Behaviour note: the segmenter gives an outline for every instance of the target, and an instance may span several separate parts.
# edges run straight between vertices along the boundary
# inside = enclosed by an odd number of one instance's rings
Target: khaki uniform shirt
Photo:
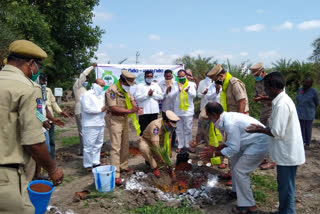
[[[244,83],[240,80],[234,77],[232,77],[229,82],[229,84],[226,92],[227,94],[227,108],[228,112],[238,112],[238,101],[242,99],[246,99],[246,103],[244,111],[245,113],[249,112],[249,104],[246,89]]]
[[[86,80],[86,76],[88,76],[91,70],[95,67],[91,66],[81,73],[78,80],[74,83],[73,87],[73,91],[75,98],[75,109],[74,111],[75,115],[80,114],[81,112],[80,98],[83,93],[87,91],[85,87],[83,87],[83,84]]]
[[[265,126],[267,123],[268,119],[271,115],[272,111],[272,105],[271,101],[263,100],[259,102],[261,102],[261,103],[260,122],[262,122]],[[260,81],[256,81],[255,84],[255,95],[256,97],[259,93],[260,94],[264,96],[267,96],[264,85],[264,80]]]
[[[44,141],[45,139],[42,129],[42,122],[36,117],[37,102],[42,99],[41,89],[37,84],[33,83],[30,79],[25,77],[24,73],[16,67],[11,65],[6,65],[0,72],[0,130],[0,165],[11,164],[24,164],[29,161],[30,157],[23,148],[23,145],[33,145]]]
[[[55,98],[53,94],[51,89],[47,87],[46,89],[47,97],[46,106],[47,104],[48,109],[53,117],[55,111],[57,113],[60,114],[62,111],[57,103]]]
[[[125,100],[125,95],[117,88],[116,84],[114,84],[108,88],[105,93],[105,99],[106,105],[105,105],[107,110],[110,111],[110,107],[115,106],[127,109],[127,106]],[[133,96],[129,93],[129,97],[132,103],[134,100]]]
[[[162,145],[163,145],[165,131],[164,130],[162,127],[162,117],[151,122],[144,131],[142,135],[142,136],[148,143],[155,142],[159,142],[161,146]]]

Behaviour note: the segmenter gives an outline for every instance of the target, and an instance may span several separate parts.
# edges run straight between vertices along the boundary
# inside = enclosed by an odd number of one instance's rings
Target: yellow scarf
[[[220,103],[222,106],[225,112],[226,110],[227,112],[227,93],[226,91],[228,87],[230,79],[232,78],[232,75],[228,72],[227,71],[225,79],[222,86],[222,92],[220,98]]]
[[[164,123],[162,120],[162,125],[164,129],[165,133],[164,138],[164,143],[163,147],[166,152],[168,153],[168,154],[170,158],[171,151],[171,147],[169,137],[169,132],[164,125]]]
[[[187,88],[188,84],[188,79],[186,79],[185,83],[183,85],[182,89],[180,93],[180,100],[179,109],[186,111],[187,111],[189,106],[188,99],[188,95],[186,91],[185,92],[185,88]],[[179,82],[178,85],[179,87]]]
[[[220,96],[220,103],[225,111],[227,111],[227,89],[229,85],[230,80],[232,77],[232,75],[228,72],[227,71],[225,79],[222,86],[222,92]],[[217,147],[219,146],[219,140],[222,141],[222,136],[220,132],[216,129],[217,133],[215,131],[213,123],[211,121],[210,125],[209,140],[210,145]],[[216,156],[216,157],[211,158],[211,163],[216,165],[221,164],[221,158],[220,156]],[[210,138],[211,136],[211,140]]]
[[[135,113],[132,113],[128,114],[128,116],[131,120],[135,129],[136,129],[136,133],[138,137],[139,136],[141,132],[140,127],[140,125],[138,121]],[[119,80],[116,84],[116,85],[120,92],[124,94],[125,96],[125,101],[128,109],[131,109],[132,108],[132,104],[130,100],[128,92],[125,92],[122,88],[120,84],[120,82]]]

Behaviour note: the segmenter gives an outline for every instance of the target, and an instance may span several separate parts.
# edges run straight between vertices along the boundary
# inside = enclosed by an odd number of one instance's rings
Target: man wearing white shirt
[[[201,99],[201,103],[200,110],[202,110],[208,102],[216,102],[220,103],[220,96],[222,91],[222,87],[220,85],[216,85],[213,81],[212,79],[207,76],[205,79],[200,81],[199,86],[197,92],[197,96]],[[209,131],[210,121],[205,118],[201,117],[201,113],[199,116],[198,123],[198,127],[197,131],[196,140],[197,144],[200,144],[201,142],[202,137],[204,136],[205,143],[208,145],[209,143]],[[210,70],[210,69],[206,71],[206,76]]]
[[[145,72],[145,82],[137,85],[135,95],[135,99],[139,107],[141,107],[143,111],[143,115],[139,115],[139,121],[141,132],[140,136],[141,135],[145,129],[149,124],[149,123],[158,118],[159,109],[159,105],[158,100],[162,100],[163,98],[163,94],[160,87],[157,83],[153,82],[153,72],[149,70],[148,70],[146,71]]]
[[[206,114],[208,118],[221,133],[225,133],[228,137],[225,143],[217,148],[212,146],[204,148],[200,155],[201,159],[208,160],[213,156],[224,156],[232,160],[231,170],[232,174],[232,191],[237,197],[237,204],[238,206],[233,209],[233,213],[250,213],[257,210],[250,184],[250,175],[254,169],[256,169],[264,158],[267,152],[270,139],[270,137],[266,135],[258,133],[254,134],[250,134],[246,132],[246,128],[252,123],[258,124],[264,127],[263,124],[254,118],[247,115],[235,112],[225,112],[222,106],[217,102],[210,102],[205,107]]]
[[[83,151],[83,140],[82,136],[83,136],[82,132],[81,119],[81,111],[80,98],[83,93],[87,91],[86,88],[86,87],[88,84],[88,76],[93,69],[97,66],[97,63],[93,63],[92,66],[91,66],[87,68],[81,73],[79,77],[76,81],[73,86],[73,91],[75,98],[75,107],[74,111],[76,120],[76,124],[77,124],[80,141],[78,155],[82,155]]]
[[[178,139],[178,149],[175,151],[178,153],[184,148],[188,149],[190,152],[194,152],[194,149],[188,147],[192,139],[192,124],[194,112],[194,105],[193,100],[196,96],[196,88],[195,83],[191,82],[186,79],[186,74],[185,70],[178,70],[178,82],[174,83],[169,95],[174,99],[174,112],[180,119],[177,124],[176,132]]]
[[[277,169],[277,176],[279,199],[279,213],[295,213],[295,181],[297,166],[303,164],[305,161],[305,155],[302,136],[297,113],[295,105],[289,96],[284,92],[285,81],[282,75],[278,72],[273,72],[264,77],[264,84],[266,93],[272,101],[272,113],[269,120],[269,127],[265,128],[262,126],[254,124],[247,128],[247,131],[251,133],[262,133],[271,136],[271,140],[269,150],[269,154],[272,160],[276,161]]]
[[[105,99],[104,88],[105,82],[101,79],[96,79],[96,83],[93,83],[92,87],[93,88],[83,94],[80,98],[81,108],[82,125],[83,141],[83,166],[90,172],[92,168],[100,165],[100,154],[101,148],[103,144],[104,134],[105,118]]]
[[[169,92],[170,94],[174,82],[172,72],[171,70],[165,70],[164,74],[164,78],[166,78],[160,82],[159,85],[163,94],[162,107],[162,112],[164,113],[168,110],[174,111],[174,100],[169,96]]]

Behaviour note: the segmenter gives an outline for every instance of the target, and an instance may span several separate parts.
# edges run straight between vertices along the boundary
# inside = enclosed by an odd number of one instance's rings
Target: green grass
[[[71,183],[74,179],[74,177],[72,175],[68,174],[64,174],[63,183],[61,184],[63,187],[64,184]]]
[[[90,194],[87,195],[87,199],[105,198],[109,198],[110,199],[114,198],[114,196],[112,192],[106,193],[102,193],[98,192],[95,188],[95,184],[91,184],[93,185],[90,185],[88,189],[90,193]]]
[[[277,192],[277,182],[276,182],[274,177],[269,175],[265,175],[251,174],[251,184],[253,191],[254,197],[257,203],[260,204],[267,201],[267,199],[271,199],[270,200],[276,196]]]
[[[61,142],[61,146],[63,147],[76,144],[79,144],[79,140],[80,141],[78,136],[74,136],[70,137],[66,137],[59,139],[56,140]]]
[[[145,214],[200,214],[200,212],[194,210],[190,207],[181,206],[177,208],[166,206],[161,202],[158,202],[156,205],[152,206],[146,206],[134,209],[133,211],[134,213]]]

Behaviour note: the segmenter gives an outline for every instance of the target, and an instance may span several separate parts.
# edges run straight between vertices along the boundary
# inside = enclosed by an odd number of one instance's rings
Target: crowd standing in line
[[[260,121],[249,116],[249,103],[245,86],[242,81],[234,77],[219,64],[206,71],[206,78],[199,83],[190,69],[182,69],[177,72],[177,82],[171,70],[164,71],[164,80],[159,83],[154,81],[152,71],[144,71],[144,82],[136,86],[134,96],[129,92],[135,84],[136,76],[126,70],[122,70],[119,80],[104,91],[105,82],[101,79],[96,79],[90,90],[86,91],[89,73],[98,65],[94,63],[90,67],[83,71],[72,87],[75,97],[75,114],[80,140],[79,154],[83,156],[83,167],[90,171],[95,167],[103,165],[100,161],[100,153],[104,138],[104,126],[109,129],[111,145],[110,154],[110,164],[116,167],[115,184],[120,185],[124,182],[120,173],[133,171],[129,167],[129,117],[139,139],[139,150],[156,177],[161,175],[159,168],[165,162],[163,157],[159,155],[158,149],[164,149],[171,158],[173,147],[177,141],[177,153],[184,151],[195,153],[195,148],[204,139],[206,145],[199,155],[202,159],[207,161],[219,159],[219,168],[225,168],[229,162],[230,172],[220,177],[229,180],[226,184],[232,186],[231,196],[238,199],[238,205],[231,210],[236,213],[249,213],[257,210],[250,185],[250,173],[262,163],[260,169],[268,169],[276,166],[279,197],[279,213],[295,213],[294,205],[295,179],[298,166],[305,162],[304,145],[309,147],[311,139],[312,122],[315,116],[315,110],[319,103],[318,93],[312,86],[312,79],[306,78],[297,95],[297,108],[285,91],[285,80],[280,73],[274,72],[267,74],[264,70],[262,63],[257,63],[250,68],[252,75],[255,79],[255,93],[254,101],[261,102]],[[0,152],[0,199],[0,211],[23,213],[30,213],[34,212],[28,196],[26,186],[32,178],[40,178],[39,166],[35,171],[35,163],[48,171],[48,175],[56,186],[63,181],[63,171],[55,163],[54,125],[64,126],[63,122],[58,118],[53,117],[54,112],[63,117],[70,117],[57,104],[51,90],[47,86],[47,75],[41,74],[39,78],[41,61],[48,56],[41,48],[29,41],[17,40],[10,45],[7,63],[0,73],[0,99],[7,102],[2,102],[0,137],[3,148]],[[201,99],[200,114],[195,145],[192,145],[192,127],[195,110],[193,100],[197,96]],[[273,162],[266,163],[262,162],[268,152]],[[159,108],[158,102],[162,102],[162,109]],[[157,119],[161,111],[162,117]],[[7,185],[1,185],[4,180]]]

